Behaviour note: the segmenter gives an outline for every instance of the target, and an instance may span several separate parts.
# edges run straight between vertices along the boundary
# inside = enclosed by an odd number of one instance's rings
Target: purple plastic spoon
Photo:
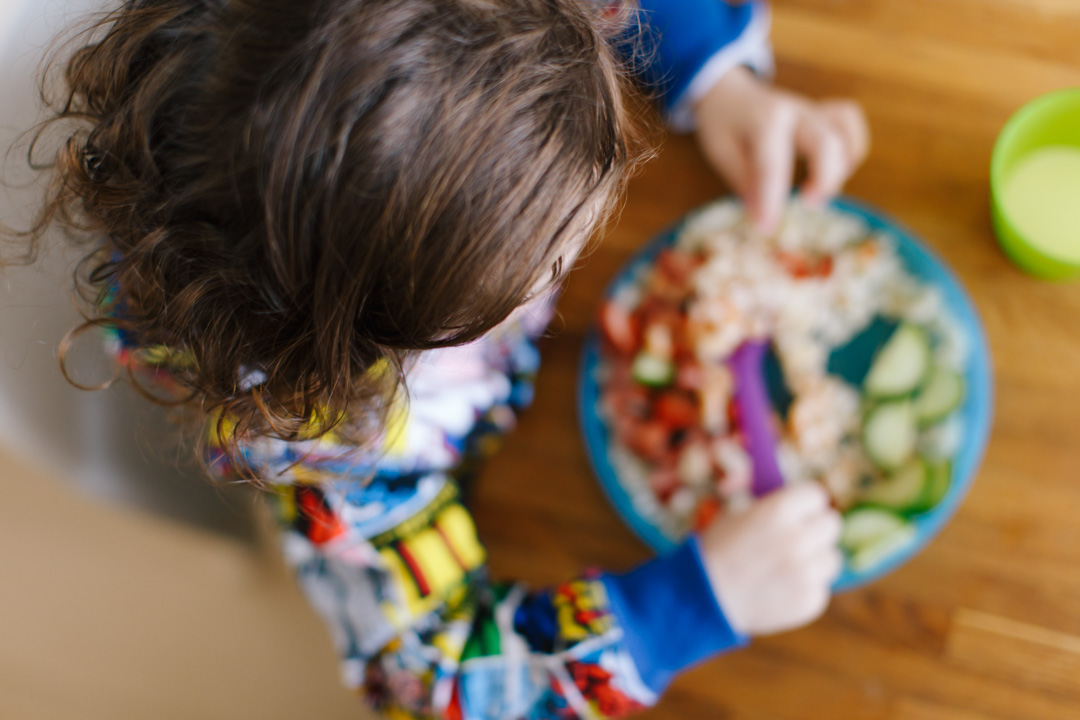
[[[734,376],[734,398],[753,468],[752,491],[755,497],[760,497],[782,487],[784,482],[776,457],[776,442],[771,423],[771,405],[766,386],[763,368],[768,342],[763,340],[749,340],[742,344],[727,361]]]

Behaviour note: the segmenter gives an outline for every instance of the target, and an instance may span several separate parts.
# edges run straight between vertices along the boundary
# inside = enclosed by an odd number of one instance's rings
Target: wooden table
[[[798,632],[756,641],[750,649],[721,658],[682,677],[647,717],[731,719],[888,718],[892,720],[1063,720],[1080,715],[1080,287],[1030,280],[1007,262],[994,241],[988,215],[988,170],[994,138],[1012,111],[1042,92],[1080,83],[1080,3],[1075,0],[776,0],[773,37],[779,63],[778,83],[815,96],[854,96],[864,104],[875,136],[872,154],[847,191],[886,210],[921,236],[957,271],[982,313],[992,349],[997,381],[996,417],[989,453],[968,500],[937,541],[908,565],[871,587],[836,598],[824,620]],[[633,182],[621,221],[572,277],[561,307],[563,330],[546,342],[536,404],[483,479],[475,513],[497,575],[520,576],[534,583],[554,583],[587,565],[624,569],[648,555],[610,510],[587,466],[575,419],[574,388],[579,348],[605,283],[637,247],[688,210],[724,192],[687,137],[668,137],[658,158]]]

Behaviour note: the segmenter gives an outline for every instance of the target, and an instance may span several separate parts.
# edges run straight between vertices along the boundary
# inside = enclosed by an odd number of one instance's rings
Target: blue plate
[[[963,431],[961,447],[953,460],[953,475],[950,489],[941,503],[931,510],[912,518],[918,534],[915,543],[865,572],[855,572],[847,566],[833,588],[842,592],[870,582],[890,572],[918,553],[941,529],[956,511],[973,482],[987,445],[993,415],[993,385],[990,355],[981,321],[969,296],[943,262],[904,228],[874,209],[848,198],[840,198],[831,203],[835,209],[861,217],[873,231],[885,232],[895,240],[898,253],[908,272],[925,283],[938,287],[950,312],[968,335],[971,349],[966,370],[966,399],[958,412]],[[600,348],[599,332],[594,328],[586,337],[579,374],[578,410],[588,456],[601,485],[618,513],[638,536],[656,551],[662,553],[672,549],[677,542],[635,511],[631,498],[619,481],[608,456],[608,430],[598,414],[599,388],[595,380]],[[660,249],[673,243],[679,230],[678,225],[660,235],[634,256],[607,289],[606,298],[654,260]]]

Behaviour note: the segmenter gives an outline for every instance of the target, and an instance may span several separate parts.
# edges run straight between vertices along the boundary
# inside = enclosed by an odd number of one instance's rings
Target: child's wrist
[[[728,113],[733,108],[732,103],[744,101],[747,95],[760,89],[762,82],[750,68],[741,65],[732,68],[717,79],[691,106],[691,111],[694,117],[696,127],[700,129],[703,118],[703,114],[709,106],[720,103],[728,106]]]

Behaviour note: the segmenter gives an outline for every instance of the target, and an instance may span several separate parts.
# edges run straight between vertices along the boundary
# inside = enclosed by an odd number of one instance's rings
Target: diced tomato
[[[670,430],[659,420],[650,420],[634,421],[627,419],[622,424],[622,436],[627,446],[641,457],[647,460],[657,461],[663,459],[669,451]]]
[[[605,395],[605,400],[609,403],[613,414],[634,418],[646,418],[650,413],[650,395],[647,389],[635,383],[626,385],[619,388],[609,390]]]
[[[649,275],[647,286],[651,298],[665,302],[677,304],[691,292],[690,278],[695,267],[700,263],[695,257],[684,252],[669,250],[662,251],[657,257],[654,272]]]
[[[833,258],[828,255],[817,257],[811,257],[802,253],[778,252],[777,258],[791,276],[800,279],[814,277],[827,277],[832,274],[833,264]]]
[[[657,497],[662,502],[666,502],[670,497],[680,486],[678,475],[674,468],[656,468],[650,473],[649,480],[653,491]]]
[[[729,427],[736,428],[741,428],[741,412],[738,404],[732,399],[728,404],[727,411]]]
[[[655,417],[671,430],[681,429],[691,427],[698,422],[699,414],[697,406],[693,400],[682,393],[669,391],[662,394],[657,398],[654,404],[654,411]]]
[[[629,355],[635,353],[640,343],[640,325],[634,315],[625,308],[615,302],[608,302],[603,305],[600,314],[600,323],[605,336],[615,350],[623,354]]]
[[[682,313],[678,324],[675,328],[673,333],[675,345],[675,358],[677,363],[681,365],[684,364],[696,365],[697,360],[696,345],[691,339],[693,330],[690,326],[687,316]]]
[[[777,252],[777,259],[787,272],[789,274],[797,278],[805,276],[807,265],[804,255],[785,252]]]
[[[701,262],[695,255],[679,250],[665,249],[658,254],[656,263],[658,270],[674,283],[679,286],[686,287],[693,272]]]
[[[606,358],[607,378],[605,385],[608,388],[624,388],[630,386],[637,385],[633,379],[632,364],[633,356],[626,356],[619,354],[611,353],[611,357]]]
[[[677,445],[680,449],[689,444],[708,441],[711,436],[706,432],[697,419],[695,419],[694,425],[686,428],[682,435],[681,442]]]
[[[677,302],[684,295],[684,290],[665,275],[658,273],[653,273],[649,278],[647,282],[647,288],[650,298],[672,303]]]
[[[698,390],[702,387],[703,372],[700,366],[695,363],[690,362],[686,362],[679,365],[676,377],[676,385],[681,389],[692,391]]]
[[[696,510],[693,525],[695,531],[702,531],[708,526],[719,513],[721,509],[721,504],[718,498],[710,496],[701,501]]]
[[[683,322],[683,315],[679,310],[677,304],[656,301],[643,303],[640,309],[642,326],[646,327],[654,325],[659,325],[664,327],[674,334],[680,329]]]
[[[820,277],[828,277],[832,274],[834,262],[832,256],[826,255],[820,259],[816,269],[816,275]]]

